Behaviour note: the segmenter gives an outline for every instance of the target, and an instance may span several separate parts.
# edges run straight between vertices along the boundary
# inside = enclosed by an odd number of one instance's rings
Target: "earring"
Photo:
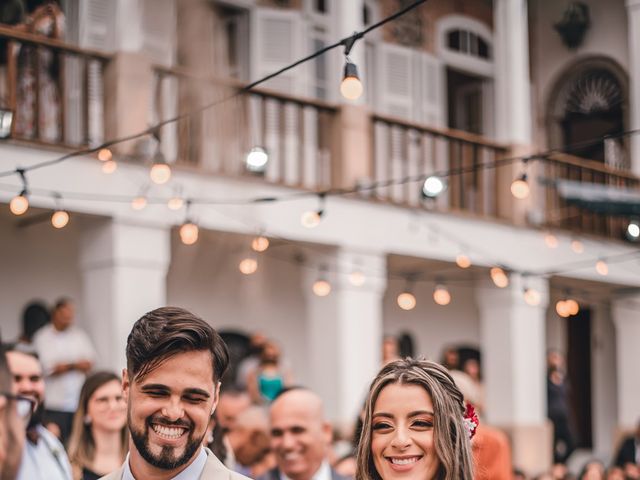
[[[89,425],[90,425],[92,421],[91,417],[87,414],[84,418],[83,421],[84,425],[88,426]]]

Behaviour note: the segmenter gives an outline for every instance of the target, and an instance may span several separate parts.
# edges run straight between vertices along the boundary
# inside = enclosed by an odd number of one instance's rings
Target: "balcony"
[[[3,49],[0,82],[0,103],[3,108],[12,110],[15,114],[11,134],[11,139],[48,146],[75,147],[101,144],[104,138],[104,96],[103,73],[111,57],[101,52],[82,49],[58,40],[22,32],[10,27],[0,25],[0,45]]]

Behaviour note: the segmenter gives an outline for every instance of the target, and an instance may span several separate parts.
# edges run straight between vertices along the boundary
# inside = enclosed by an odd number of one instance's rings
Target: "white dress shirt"
[[[64,448],[57,438],[42,425],[38,425],[36,428],[40,436],[37,444],[33,444],[29,441],[26,441],[22,456],[21,464],[17,476],[16,480],[72,480],[72,472],[70,464]]]
[[[332,480],[331,468],[328,462],[324,460],[318,469],[314,474],[310,480]],[[280,476],[281,480],[290,480],[280,469]]]

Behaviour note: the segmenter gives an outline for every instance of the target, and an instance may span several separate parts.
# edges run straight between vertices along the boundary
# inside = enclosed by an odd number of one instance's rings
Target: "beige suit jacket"
[[[232,471],[227,468],[209,449],[205,449],[207,456],[207,461],[203,471],[198,480],[206,480],[210,479],[221,480],[249,480],[247,477]],[[124,465],[117,470],[101,478],[100,480],[121,480],[123,477],[124,469]]]

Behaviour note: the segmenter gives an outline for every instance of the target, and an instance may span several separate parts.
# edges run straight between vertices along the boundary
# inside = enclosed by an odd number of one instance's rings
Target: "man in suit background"
[[[175,307],[163,307],[147,313],[135,323],[128,338],[126,347],[127,367],[123,372],[123,391],[128,407],[128,424],[130,432],[130,450],[123,466],[103,479],[111,480],[171,479],[178,475],[185,480],[201,480],[211,478],[226,480],[247,480],[243,476],[230,471],[203,444],[210,419],[218,403],[221,379],[228,365],[229,357],[226,345],[216,331],[206,322],[186,310]]]
[[[615,458],[614,465],[620,467],[625,471],[629,478],[637,478],[640,474],[640,421],[639,421],[634,434],[624,438],[616,454]]]
[[[283,391],[275,399],[270,406],[270,425],[271,447],[276,459],[277,467],[258,479],[263,480],[346,480],[346,477],[341,476],[330,467],[328,459],[332,438],[332,427],[325,417],[322,399],[315,393],[305,388],[295,387]]]

